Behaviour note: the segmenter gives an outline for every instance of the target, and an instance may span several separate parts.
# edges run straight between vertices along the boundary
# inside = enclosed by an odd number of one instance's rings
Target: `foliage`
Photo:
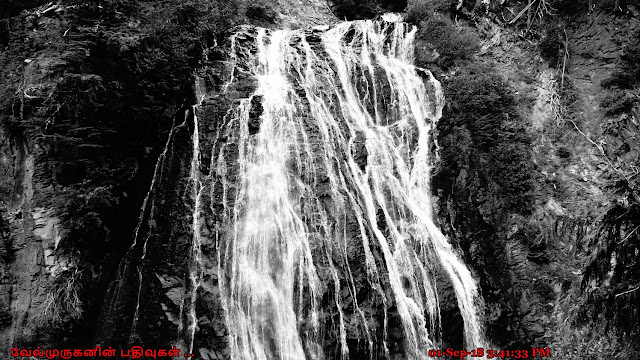
[[[341,19],[354,20],[372,18],[378,14],[377,4],[375,0],[333,0],[331,3],[331,9],[336,16]]]
[[[0,17],[9,16],[15,16],[22,11],[26,9],[30,9],[35,7],[40,6],[48,2],[47,0],[6,0],[0,3]]]
[[[239,6],[237,2],[231,1],[215,0],[203,2],[190,1],[177,3],[174,7],[167,7],[170,11],[164,9],[156,10],[146,14],[148,26],[132,45],[123,44],[121,33],[106,30],[102,33],[104,39],[96,44],[96,67],[117,78],[119,84],[123,85],[122,90],[114,89],[124,97],[127,105],[142,104],[137,110],[144,112],[138,116],[148,119],[156,114],[158,108],[172,103],[176,105],[192,101],[192,71],[203,62],[205,50],[222,42],[226,35],[226,31],[233,26],[238,18]]]
[[[554,0],[552,3],[555,10],[560,14],[569,14],[588,10],[592,0]]]
[[[471,59],[475,53],[479,50],[479,40],[475,34],[464,28],[456,26],[452,23],[450,19],[438,14],[437,13],[420,22],[420,29],[416,38],[425,41],[431,44],[440,56],[438,60],[439,64],[446,67],[452,66],[458,60],[464,60]],[[418,60],[420,60],[420,54],[417,54]],[[418,61],[418,66],[423,65]]]
[[[276,12],[267,4],[263,1],[255,1],[248,5],[246,10],[246,14],[247,18],[251,19],[254,24],[268,26],[267,24],[271,24],[275,23],[278,16]]]
[[[564,360],[605,359],[635,359],[639,349],[637,344],[632,341],[625,341],[621,340],[613,333],[601,327],[586,326],[575,330],[569,328],[569,326],[564,326],[560,336],[556,337],[551,346],[554,355],[553,356]]]
[[[47,121],[52,122],[56,118],[79,125],[83,123],[95,123],[96,115],[104,103],[105,89],[99,76],[93,75],[65,74],[63,78],[58,82],[54,91],[52,98],[44,101],[51,102],[49,106],[56,109],[52,109],[44,112],[49,115]]]
[[[601,102],[601,106],[605,112],[606,116],[614,116],[631,111],[634,103],[634,98],[629,94],[625,91],[615,87],[610,89],[603,98]]]
[[[140,8],[137,0],[96,0],[92,1],[76,0],[67,0],[65,5],[73,9],[70,15],[74,24],[81,25],[93,25],[97,19],[102,25],[115,25],[123,22],[138,14]]]
[[[547,30],[546,33],[538,45],[542,58],[546,60],[553,65],[557,65],[561,57],[560,56],[564,49],[563,39],[559,28],[554,26]]]
[[[636,29],[629,37],[624,47],[624,51],[621,62],[617,64],[611,77],[601,83],[605,90],[600,104],[606,116],[618,118],[609,120],[605,126],[605,133],[618,138],[629,131],[619,131],[621,126],[627,121],[633,118],[631,114],[638,101],[637,89],[640,84],[640,29]],[[631,140],[626,148],[620,147],[612,157],[616,157],[624,153],[629,153],[623,161],[618,161],[614,174],[612,183],[610,187],[617,195],[621,196],[631,203],[640,204],[640,159],[637,155],[633,157],[634,148],[628,146],[635,141]],[[630,127],[631,134],[635,133],[635,126]]]
[[[118,202],[113,193],[113,189],[106,187],[97,187],[89,191],[79,191],[68,194],[69,199],[66,205],[66,212],[62,215],[67,229],[67,234],[58,247],[58,252],[65,252],[76,256],[86,261],[98,263],[110,249],[110,233],[108,225],[118,226],[111,223],[116,215],[114,211]]]
[[[527,213],[531,205],[534,182],[532,177],[533,167],[529,151],[530,139],[526,133],[524,124],[517,111],[515,101],[507,84],[490,68],[483,66],[466,66],[454,77],[445,83],[445,95],[449,102],[448,110],[442,121],[455,126],[464,126],[469,130],[472,142],[471,146],[478,150],[484,164],[483,173],[500,187],[501,191],[498,195],[512,211]],[[446,151],[457,152],[455,148]]]
[[[627,42],[624,46],[624,54],[622,57],[622,64],[617,67],[610,78],[603,81],[602,86],[606,88],[612,88],[616,87],[622,89],[631,89],[640,82],[640,29],[638,29],[630,36]]]
[[[434,188],[443,190],[439,197],[447,200],[443,217],[451,216],[450,222],[456,226],[451,236],[457,239],[467,261],[477,272],[487,306],[487,334],[502,346],[523,347],[529,345],[518,304],[522,287],[509,272],[514,271],[520,276],[525,276],[528,271],[527,235],[512,236],[508,241],[500,229],[506,216],[519,217],[514,213],[529,214],[533,206],[534,170],[530,151],[530,140],[518,111],[512,89],[491,67],[475,61],[455,70],[449,77],[442,79],[447,103],[443,115],[438,124],[438,140],[441,157],[440,169],[434,177]],[[549,294],[548,288],[544,287],[541,292],[543,297]],[[507,328],[503,327],[504,322],[511,325]]]
[[[193,104],[193,71],[202,64],[208,50],[222,44],[230,28],[241,22],[244,9],[236,0],[179,1],[175,0],[144,2],[121,0],[82,1],[71,0],[61,2],[60,11],[42,16],[38,24],[27,20],[35,9],[14,18],[10,44],[0,51],[0,121],[29,134],[29,145],[37,159],[34,180],[40,186],[34,194],[34,206],[58,209],[65,233],[56,250],[56,256],[70,257],[79,268],[60,273],[47,290],[37,320],[41,333],[59,329],[60,340],[78,347],[92,340],[91,317],[96,317],[121,253],[128,247],[141,203],[148,187],[154,164],[178,108]],[[44,68],[37,74],[48,86],[42,97],[23,102],[23,81],[28,62],[35,66],[42,59],[60,64],[54,71]]]
[[[626,10],[627,6],[633,4],[631,0],[520,0],[520,5],[528,8],[527,11],[532,13],[541,18],[550,15],[553,17],[568,15],[569,16],[591,11],[595,9],[603,10],[609,12],[622,12]]]
[[[40,305],[36,319],[36,323],[41,327],[51,330],[65,330],[77,323],[83,316],[86,306],[85,289],[86,277],[83,271],[73,268],[62,272],[57,275],[47,290],[46,296],[44,300]]]
[[[552,3],[553,7],[557,10],[559,14],[565,14],[569,15],[591,10],[597,8],[609,12],[622,12],[630,5],[634,4],[633,0],[554,0]]]
[[[427,19],[435,13],[443,13],[447,11],[454,2],[450,0],[409,0],[406,9],[405,21],[417,25],[422,21]]]
[[[585,268],[582,285],[583,301],[579,310],[577,320],[580,325],[602,323],[609,330],[630,339],[635,339],[640,333],[640,265],[636,256],[640,251],[640,205],[634,205],[626,207],[620,204],[611,208],[604,216],[597,234],[593,237],[591,247],[595,249]]]
[[[389,12],[401,12],[405,10],[408,4],[407,5],[407,0],[378,0],[378,4],[384,11]]]

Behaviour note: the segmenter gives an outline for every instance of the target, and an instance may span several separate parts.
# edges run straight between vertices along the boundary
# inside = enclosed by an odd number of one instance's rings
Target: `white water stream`
[[[428,71],[413,67],[414,29],[403,23],[356,21],[312,32],[258,29],[254,40],[255,54],[249,59],[234,55],[234,62],[242,61],[257,80],[257,88],[251,97],[242,101],[222,131],[227,142],[237,147],[237,179],[222,182],[225,210],[223,231],[217,235],[221,247],[219,276],[232,359],[253,360],[288,360],[332,358],[321,349],[321,296],[329,290],[336,309],[341,358],[348,358],[347,323],[341,291],[344,287],[353,299],[360,288],[348,263],[337,259],[348,259],[355,235],[364,254],[367,286],[384,301],[384,343],[387,338],[387,307],[393,304],[401,321],[406,359],[428,359],[427,351],[437,346],[440,335],[440,311],[433,268],[440,266],[453,286],[464,323],[466,348],[483,347],[483,336],[477,308],[477,285],[466,267],[434,222],[429,183],[434,158],[432,136],[444,102],[440,84]],[[368,315],[354,300],[353,305],[370,348],[376,338]],[[230,169],[223,150],[212,159],[212,166],[223,179]],[[252,100],[263,104],[257,133],[250,132]],[[328,274],[319,274],[319,257]],[[199,174],[192,172],[193,181],[199,182]]]

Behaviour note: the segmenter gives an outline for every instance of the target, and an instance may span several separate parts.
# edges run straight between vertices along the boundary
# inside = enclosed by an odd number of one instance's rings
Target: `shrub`
[[[39,312],[35,320],[40,327],[52,329],[63,329],[76,323],[82,318],[85,310],[84,289],[85,276],[84,272],[76,268],[64,271],[57,275],[55,279],[47,290],[46,296],[44,300],[40,305]]]
[[[378,14],[377,5],[375,0],[332,0],[331,9],[336,16],[341,19],[354,20],[372,18]]]
[[[561,51],[563,51],[563,44],[561,38],[561,34],[557,26],[547,30],[546,34],[541,40],[538,46],[539,46],[540,53],[543,59],[547,60],[551,65],[557,65],[559,61],[560,57]]]
[[[630,89],[637,80],[639,75],[630,66],[625,66],[622,68],[617,70],[608,78],[601,83],[604,88],[613,88]]]
[[[633,97],[627,94],[627,92],[618,88],[613,88],[605,95],[601,103],[601,106],[605,112],[606,115],[610,116],[614,116],[631,111],[634,103]]]
[[[258,2],[254,2],[253,4],[247,7],[246,11],[246,15],[248,18],[258,22],[267,23],[275,23],[278,16],[276,12],[266,4]]]
[[[551,4],[554,9],[560,14],[569,14],[586,11],[589,9],[590,0],[554,0]]]
[[[479,49],[479,39],[471,32],[463,28],[457,27],[447,18],[439,14],[435,14],[420,23],[420,30],[417,36],[418,40],[423,40],[431,44],[440,56],[438,63],[443,66],[448,67],[454,64],[455,60],[461,60],[470,59]],[[420,54],[416,57],[420,60]]]
[[[443,13],[449,10],[453,2],[450,0],[409,0],[406,9],[405,21],[417,25],[422,21],[439,12]]]
[[[634,32],[629,38],[628,42],[624,46],[624,55],[621,57],[623,61],[621,65],[616,68],[611,77],[602,82],[602,87],[609,88],[617,87],[621,89],[632,89],[640,80],[640,29]]]
[[[400,12],[404,11],[407,6],[407,0],[379,0],[378,3],[385,11],[396,12]]]
[[[600,9],[609,12],[616,12],[625,11],[628,5],[634,4],[634,0],[552,0],[551,5],[561,14],[574,14],[590,10],[590,7]]]
[[[105,0],[99,1],[69,0],[65,5],[73,7],[73,22],[76,24],[84,24],[89,25],[98,18],[102,24],[115,25],[124,22],[131,16],[137,13],[139,9],[138,1],[132,0]]]
[[[570,150],[565,146],[560,146],[556,151],[556,156],[557,156],[562,159],[568,159],[570,158],[572,154]]]
[[[602,99],[601,106],[607,116],[615,116],[621,114],[630,112],[636,100],[627,90],[635,88],[640,81],[640,30],[636,30],[629,38],[627,42],[624,46],[624,54],[622,57],[622,63],[615,68],[611,76],[605,80],[601,84],[606,90],[605,95]]]
[[[0,18],[5,16],[10,17],[14,16],[18,14],[22,11],[26,9],[31,9],[45,4],[49,1],[45,0],[5,0],[0,3]]]
[[[531,212],[534,186],[533,164],[529,150],[531,141],[525,130],[525,123],[519,115],[516,100],[508,84],[489,66],[484,66],[476,61],[468,63],[443,80],[443,84],[447,105],[437,127],[438,140],[441,159],[439,170],[434,176],[434,185],[442,199],[446,199],[441,215],[446,223],[448,216],[455,229],[450,236],[457,238],[468,263],[478,272],[482,289],[489,311],[486,325],[488,334],[501,342],[500,346],[520,346],[528,341],[524,331],[526,327],[517,308],[508,303],[518,300],[523,282],[516,279],[529,271],[528,265],[513,259],[521,259],[526,262],[529,254],[534,254],[538,262],[547,261],[547,250],[541,247],[534,252],[527,249],[526,240],[535,235],[518,234],[523,238],[512,237],[509,244],[503,230],[499,230],[505,223],[503,219],[516,213],[527,214]],[[518,276],[507,276],[509,269],[517,272]],[[506,322],[512,324],[507,329],[502,324]],[[507,259],[514,260],[511,264]]]
[[[500,193],[496,195],[502,199],[509,209],[518,212],[528,213],[532,198],[534,183],[532,176],[533,165],[529,151],[530,140],[523,123],[517,111],[515,100],[507,84],[491,68],[484,66],[466,66],[457,75],[445,83],[445,95],[449,103],[443,121],[457,127],[467,127],[472,141],[469,145],[475,149],[475,155],[482,158],[483,173],[500,187]],[[457,152],[456,148],[450,151]]]
[[[640,333],[640,285],[637,281],[640,277],[640,266],[637,260],[637,254],[640,250],[640,205],[624,206],[620,204],[614,206],[605,213],[597,229],[597,234],[593,238],[593,243],[587,245],[594,250],[586,264],[582,282],[582,302],[578,312],[577,322],[581,325],[598,323],[607,326],[608,330],[612,330],[626,340],[635,339]]]

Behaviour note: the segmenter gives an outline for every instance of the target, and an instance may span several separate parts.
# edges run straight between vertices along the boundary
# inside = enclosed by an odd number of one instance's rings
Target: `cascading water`
[[[464,322],[465,344],[468,349],[483,346],[482,331],[476,308],[477,288],[472,276],[433,221],[429,182],[433,156],[432,133],[443,107],[442,89],[429,71],[413,67],[413,42],[416,29],[402,23],[358,21],[311,31],[246,29],[251,41],[242,53],[234,38],[234,72],[247,72],[258,81],[255,92],[228,115],[212,150],[211,197],[223,205],[217,235],[219,283],[228,332],[228,345],[232,359],[298,359],[349,358],[349,332],[360,331],[372,358],[376,341],[381,341],[382,357],[389,357],[389,308],[393,308],[403,335],[402,351],[407,359],[427,359],[427,351],[440,344],[440,312],[435,277],[438,268],[450,277]],[[330,320],[339,338],[337,351],[327,354],[324,325]],[[361,305],[363,292],[380,299],[382,317]],[[353,267],[354,253],[362,254],[358,270]],[[199,184],[199,177],[193,173],[198,164],[192,166],[191,178]],[[195,198],[203,188],[197,184]],[[235,81],[233,75],[225,90]],[[197,291],[197,278],[191,278]],[[193,239],[199,241],[197,228]],[[326,306],[336,310],[330,315]],[[195,313],[191,325],[195,330]],[[201,151],[194,148],[194,157]]]
[[[218,295],[225,312],[227,349],[232,360],[279,359],[284,360],[354,358],[367,354],[369,358],[428,359],[427,351],[443,345],[438,291],[444,275],[452,286],[464,324],[464,346],[469,349],[483,346],[484,341],[477,308],[477,287],[468,269],[434,223],[429,184],[435,153],[433,131],[442,111],[444,101],[439,82],[426,70],[413,67],[413,42],[416,29],[400,22],[355,21],[309,30],[272,30],[246,27],[232,38],[233,73],[222,91],[234,93],[241,78],[255,79],[254,91],[226,113],[223,124],[211,125],[204,116],[196,116],[198,105],[193,109],[192,155],[185,195],[192,199],[190,262],[178,318],[178,343],[187,353],[195,350],[201,324],[202,293]],[[138,266],[136,307],[132,319],[132,337],[142,311],[142,265]],[[209,150],[206,132],[215,127],[217,132]],[[153,183],[163,167],[166,148],[157,165]],[[172,278],[156,275],[164,285]],[[186,132],[187,121],[174,129]],[[215,260],[208,257],[210,249],[217,251]],[[201,161],[211,153],[211,163]],[[142,251],[143,261],[147,247],[146,239]]]

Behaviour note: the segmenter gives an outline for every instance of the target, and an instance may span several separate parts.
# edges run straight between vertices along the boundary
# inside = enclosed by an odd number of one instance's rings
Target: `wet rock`
[[[173,188],[180,189],[176,193],[191,194],[188,190],[189,181],[178,174],[188,174],[190,167],[190,135],[186,126],[179,126],[174,129],[173,136],[170,140],[171,151],[167,151],[166,156],[159,160],[165,176],[155,179],[157,188],[151,189],[147,204],[148,208],[136,235],[136,245],[130,249],[119,271],[118,280],[112,284],[106,298],[106,305],[101,316],[97,339],[99,343],[113,346],[124,347],[131,345],[131,339],[140,344],[164,344],[170,342],[169,338],[174,337],[178,329],[175,319],[180,319],[180,310],[179,305],[184,297],[183,283],[175,280],[183,278],[187,270],[192,235],[187,218],[192,212],[193,200],[187,196],[185,200],[171,192],[166,193],[159,190]],[[165,298],[170,300],[162,303],[156,300]],[[171,290],[176,288],[177,284],[181,284],[180,290]]]
[[[257,95],[252,97],[251,102],[251,107],[249,113],[249,121],[247,125],[249,130],[249,134],[252,135],[258,133],[260,129],[261,120],[260,118],[263,112],[263,108],[262,103],[263,99],[262,96]]]
[[[364,172],[366,168],[367,164],[367,160],[368,154],[366,146],[366,141],[364,133],[358,132],[356,136],[351,143],[351,150],[353,158],[356,163],[360,169],[360,170]]]

